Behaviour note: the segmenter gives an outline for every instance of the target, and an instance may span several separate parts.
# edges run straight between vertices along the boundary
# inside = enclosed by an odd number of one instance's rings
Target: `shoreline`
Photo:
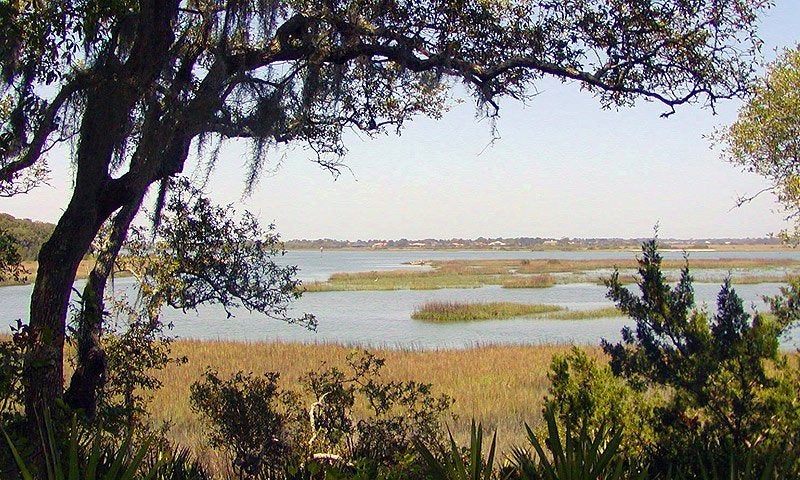
[[[608,248],[534,248],[536,249],[517,247],[469,248],[458,248],[442,246],[443,247],[407,247],[403,248],[395,247],[337,247],[317,248],[311,247],[285,248],[286,253],[299,252],[326,252],[333,251],[356,252],[377,252],[381,251],[392,252],[523,252],[537,253],[550,252],[607,252],[636,253],[641,252],[640,248],[630,247]],[[692,247],[683,248],[674,246],[670,247],[659,248],[659,252],[759,252],[796,251],[800,254],[800,248],[784,245],[736,245],[710,244],[708,248]]]
[[[0,288],[16,286],[25,286],[32,285],[34,282],[38,268],[38,262],[34,261],[23,261],[22,265],[28,273],[25,276],[25,281],[4,280],[0,282]],[[76,275],[75,280],[83,280],[87,279],[91,270],[94,266],[94,259],[85,259],[80,262]],[[132,275],[126,271],[116,271],[113,275],[121,277],[128,277]]]

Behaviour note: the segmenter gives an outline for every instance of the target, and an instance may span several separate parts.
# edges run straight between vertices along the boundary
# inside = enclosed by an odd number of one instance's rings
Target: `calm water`
[[[409,315],[418,304],[433,300],[474,301],[507,301],[556,304],[572,309],[591,309],[612,305],[605,297],[605,288],[591,283],[553,286],[545,289],[504,289],[494,286],[472,289],[447,289],[427,291],[406,291],[324,292],[304,295],[293,307],[295,314],[306,312],[315,314],[320,324],[315,332],[238,310],[233,318],[227,318],[221,308],[203,307],[196,312],[164,311],[165,320],[174,324],[173,334],[183,338],[295,341],[422,349],[441,348],[463,348],[481,344],[599,343],[600,339],[618,340],[620,328],[629,323],[627,318],[612,318],[572,321],[518,319],[439,325],[412,320]],[[358,251],[288,252],[285,262],[301,266],[300,277],[306,280],[324,280],[333,272],[420,268],[403,264],[418,260],[457,258],[557,258],[561,259],[630,258],[637,252],[504,252]],[[8,331],[7,325],[17,318],[26,318],[29,306],[30,286],[0,288],[0,318],[3,331]],[[765,311],[761,296],[778,294],[780,285],[776,284],[740,285],[735,289],[749,306]],[[799,258],[795,252],[722,253],[712,252],[691,252],[689,258],[776,257]],[[718,285],[697,283],[695,287],[698,304],[713,308]],[[118,279],[113,289],[117,292],[134,292],[133,279]],[[784,340],[785,348],[797,348],[800,344],[794,337]],[[681,252],[664,252],[667,258],[681,258]]]

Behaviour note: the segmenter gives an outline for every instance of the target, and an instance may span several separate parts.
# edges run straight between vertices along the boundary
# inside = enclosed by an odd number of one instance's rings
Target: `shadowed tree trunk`
[[[30,342],[24,364],[25,409],[30,428],[44,407],[50,409],[63,394],[63,353],[68,302],[79,264],[103,223],[120,207],[143,195],[146,187],[136,175],[114,179],[110,176],[110,167],[115,150],[129,133],[127,128],[132,110],[140,99],[143,92],[160,72],[173,40],[172,22],[177,12],[177,1],[146,0],[141,2],[136,29],[136,37],[127,61],[122,64],[115,61],[99,65],[91,72],[78,139],[76,178],[72,199],[49,240],[43,245],[39,255],[39,264],[30,307]]]
[[[40,409],[45,406],[52,406],[56,398],[61,397],[63,385],[63,350],[65,338],[65,322],[70,294],[78,265],[99,228],[98,217],[95,210],[96,202],[87,196],[78,194],[78,190],[49,240],[43,245],[39,255],[37,275],[31,300],[30,333],[31,342],[25,362],[24,369],[26,415],[29,420],[41,418]]]
[[[98,390],[104,386],[107,363],[105,353],[100,342],[104,317],[106,313],[104,300],[107,281],[113,271],[115,260],[127,236],[129,227],[139,208],[143,199],[143,195],[138,195],[135,199],[121,208],[114,217],[107,245],[99,254],[94,267],[90,273],[81,300],[81,309],[78,320],[77,339],[77,356],[76,369],[71,378],[69,387],[65,393],[65,401],[73,409],[82,410],[88,418],[93,419],[96,411]]]

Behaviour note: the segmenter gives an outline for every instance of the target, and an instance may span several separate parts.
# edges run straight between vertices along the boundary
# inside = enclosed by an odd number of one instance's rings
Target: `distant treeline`
[[[479,237],[475,239],[454,238],[450,239],[405,239],[393,240],[375,239],[367,240],[305,239],[284,241],[284,247],[288,250],[321,249],[489,249],[573,250],[610,249],[638,249],[644,239],[602,238],[576,238],[518,237],[514,238],[498,237]],[[19,243],[20,253],[24,260],[35,260],[41,246],[49,237],[55,227],[54,224],[26,219],[19,219],[5,213],[0,213],[0,230],[12,234]],[[699,249],[722,245],[739,246],[755,246],[780,245],[779,238],[724,238],[720,239],[661,239],[660,244],[665,248]]]
[[[35,260],[42,245],[51,235],[55,226],[54,224],[26,219],[18,219],[11,215],[4,213],[0,213],[0,230],[12,234],[18,243],[19,252],[23,260]]]
[[[348,241],[331,239],[301,240],[289,240],[284,243],[286,249],[291,250],[314,249],[358,249],[362,248],[377,249],[412,249],[417,248],[440,249],[510,249],[563,250],[611,249],[638,249],[644,239],[602,238],[550,238],[542,237],[490,238],[481,237],[474,239],[455,238],[451,239],[388,240],[379,239]],[[755,246],[778,245],[782,242],[776,238],[725,238],[721,239],[661,239],[662,248],[696,249],[709,248],[722,245],[733,246]]]

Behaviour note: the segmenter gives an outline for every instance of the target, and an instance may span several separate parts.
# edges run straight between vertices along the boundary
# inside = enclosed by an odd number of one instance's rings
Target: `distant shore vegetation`
[[[441,260],[416,262],[407,268],[396,270],[334,273],[325,281],[302,282],[302,292],[312,292],[386,290],[421,290],[478,288],[489,285],[496,285],[505,288],[547,288],[561,284],[588,283],[602,284],[614,268],[620,269],[620,282],[631,285],[639,281],[635,271],[635,259],[602,259],[580,260],[552,259],[471,259],[467,260]],[[800,261],[790,259],[738,258],[722,258],[718,259],[689,259],[697,283],[721,283],[730,273],[733,284],[785,283],[793,276],[800,275]],[[18,281],[11,279],[0,282],[0,287],[31,283],[37,274],[37,262],[28,260],[21,262],[27,273]],[[668,281],[678,280],[678,271],[684,264],[684,260],[664,260]],[[86,259],[80,263],[76,279],[86,279],[94,260]],[[115,274],[119,276],[129,276],[123,271]]]
[[[604,238],[574,238],[564,237],[560,238],[540,237],[480,237],[473,239],[456,238],[446,239],[380,239],[358,240],[316,239],[288,240],[283,243],[288,250],[316,250],[320,249],[341,250],[380,250],[384,249],[405,250],[423,250],[427,249],[446,250],[533,250],[537,251],[548,250],[637,250],[644,239]],[[719,238],[697,239],[661,239],[663,249],[688,250],[750,250],[783,249],[788,247],[778,239],[769,237],[763,238]]]

